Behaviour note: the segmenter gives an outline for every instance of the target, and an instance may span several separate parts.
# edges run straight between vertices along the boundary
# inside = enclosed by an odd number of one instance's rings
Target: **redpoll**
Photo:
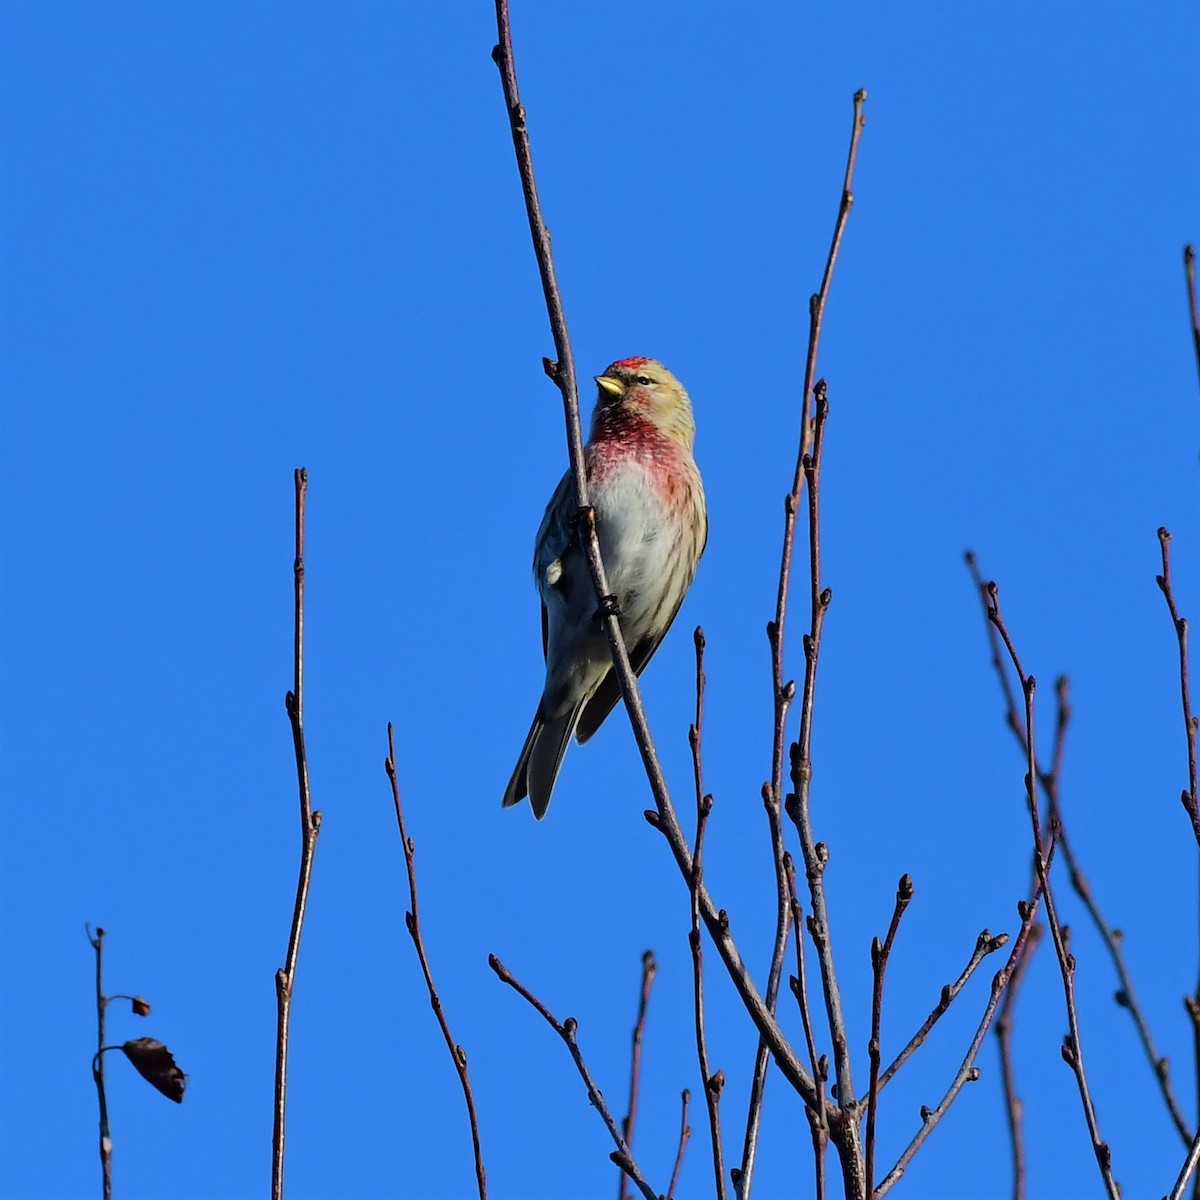
[[[634,671],[640,674],[665,636],[689,587],[707,539],[707,519],[701,479],[693,457],[695,425],[688,394],[671,373],[654,359],[637,357],[616,361],[595,379],[600,387],[589,440],[584,453],[590,499],[610,591],[617,599],[620,626]],[[508,808],[528,795],[536,818],[545,816],[568,741],[574,732],[581,744],[593,735],[621,697],[600,618],[594,587],[574,524],[576,513],[572,480],[568,471],[553,494],[537,534],[533,567],[540,598],[546,678],[539,706],[502,803]]]

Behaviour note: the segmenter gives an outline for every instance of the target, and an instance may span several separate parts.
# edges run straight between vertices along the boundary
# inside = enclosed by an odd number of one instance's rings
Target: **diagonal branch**
[[[685,882],[690,880],[693,857],[680,825],[647,724],[637,680],[631,668],[616,616],[602,603],[608,592],[582,465],[582,440],[577,389],[561,299],[553,269],[549,240],[538,201],[524,108],[520,101],[514,64],[507,0],[496,0],[499,42],[492,55],[499,66],[530,226],[559,361],[543,363],[563,395],[575,499],[580,506],[578,530],[601,609],[602,624],[613,656],[615,670],[656,807],[647,818],[663,835]],[[816,1098],[815,1086],[759,993],[731,935],[727,913],[717,907],[702,883],[698,890],[700,913],[742,1002],[768,1046],[785,1079],[810,1103]],[[861,1158],[855,1133],[849,1133],[838,1146],[849,1178],[861,1181]]]
[[[307,473],[303,467],[295,470],[294,641],[294,685],[284,699],[291,725],[298,778],[301,844],[297,889],[285,964],[276,974],[277,1020],[272,1175],[272,1200],[282,1200],[286,1117],[286,1097],[291,1005],[301,936],[306,910],[316,845],[321,826],[322,813],[312,809],[303,723],[304,590],[305,586],[304,546]]]
[[[476,1180],[480,1200],[487,1200],[486,1173],[482,1157],[476,1109],[468,1072],[467,1055],[462,1046],[455,1043],[438,993],[435,986],[425,949],[421,929],[414,856],[415,845],[406,828],[397,776],[393,725],[389,722],[387,727],[388,741],[388,756],[385,762],[385,770],[390,783],[404,856],[410,896],[410,910],[405,913],[405,923],[415,948],[435,1015],[459,1077],[467,1109],[473,1146]]]
[[[590,1103],[597,1109],[617,1148],[610,1157],[631,1179],[647,1200],[658,1200],[658,1196],[643,1176],[584,1060],[577,1041],[577,1022],[571,1017],[560,1023],[550,1012],[545,1005],[512,975],[496,955],[492,954],[487,961],[498,977],[526,999],[564,1041],[586,1086]]]

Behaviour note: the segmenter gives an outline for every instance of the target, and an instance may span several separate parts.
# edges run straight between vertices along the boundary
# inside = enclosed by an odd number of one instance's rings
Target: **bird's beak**
[[[624,386],[620,380],[612,376],[606,375],[595,376],[595,381],[603,392],[606,392],[615,397],[622,395],[624,391]]]

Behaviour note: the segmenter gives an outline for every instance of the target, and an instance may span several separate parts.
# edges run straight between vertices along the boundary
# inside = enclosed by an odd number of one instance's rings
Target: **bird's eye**
[[[643,374],[637,376],[636,379],[637,384],[644,386],[650,385],[652,381],[649,376]]]

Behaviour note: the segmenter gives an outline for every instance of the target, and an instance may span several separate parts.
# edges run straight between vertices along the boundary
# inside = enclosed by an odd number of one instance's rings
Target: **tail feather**
[[[578,722],[582,707],[582,702],[572,710],[545,724],[530,754],[527,771],[528,794],[535,817],[540,820],[545,816],[566,748]]]
[[[544,721],[540,713],[535,717],[502,802],[503,807],[514,806],[528,794],[534,815],[539,820],[545,817],[566,748],[579,720],[583,706],[581,702],[573,709],[549,721]]]
[[[502,800],[502,807],[506,808],[514,806],[528,795],[527,770],[532,751],[541,733],[543,726],[539,711],[535,716]]]

